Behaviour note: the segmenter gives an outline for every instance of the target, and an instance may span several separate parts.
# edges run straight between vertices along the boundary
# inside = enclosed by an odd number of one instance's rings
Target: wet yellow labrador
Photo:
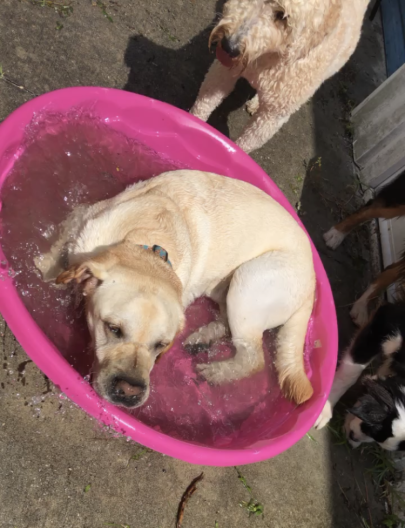
[[[115,197],[92,205],[77,207],[61,227],[60,237],[49,253],[35,260],[45,279],[65,284],[74,281],[81,284],[86,300],[86,315],[96,354],[95,387],[101,396],[112,403],[130,408],[143,404],[149,395],[149,376],[157,358],[168,349],[184,325],[186,307],[200,296],[208,296],[219,304],[220,318],[187,337],[187,347],[206,346],[230,333],[236,353],[232,359],[199,364],[197,368],[200,375],[213,384],[235,382],[264,368],[262,337],[265,330],[278,327],[276,366],[280,384],[285,396],[299,404],[309,399],[314,391],[305,373],[303,354],[306,332],[314,301],[315,279],[311,247],[308,237],[288,212],[267,194],[248,183],[206,172],[181,170],[162,174],[150,180],[132,185]],[[62,271],[63,252],[67,252],[68,267]]]

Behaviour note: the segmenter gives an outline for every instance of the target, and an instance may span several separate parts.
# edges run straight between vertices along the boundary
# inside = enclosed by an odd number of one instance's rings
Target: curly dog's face
[[[218,42],[220,47],[236,64],[240,63],[247,64],[267,53],[282,53],[289,44],[292,37],[294,25],[289,12],[286,8],[287,2],[271,0],[227,0],[223,10],[223,17],[211,34],[210,42]],[[218,55],[220,61],[222,56]]]
[[[297,58],[308,50],[320,44],[325,37],[335,28],[340,15],[341,4],[332,0],[228,0],[224,6],[222,18],[211,34],[209,43],[218,42],[217,53],[218,58],[225,66],[235,66],[239,64],[246,66],[264,55],[290,53],[293,49],[293,55]]]

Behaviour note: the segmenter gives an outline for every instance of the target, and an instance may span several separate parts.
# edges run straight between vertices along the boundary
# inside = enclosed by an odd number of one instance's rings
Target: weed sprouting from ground
[[[320,170],[322,167],[322,157],[319,157],[315,160],[314,165],[314,166],[318,167]]]
[[[149,452],[151,452],[151,450],[147,448],[144,448],[142,449],[134,455],[129,458],[132,460],[138,460],[144,455]]]
[[[175,42],[180,42],[180,40],[170,32],[170,30],[161,24],[160,23],[160,27],[164,34],[168,37],[170,41]]]
[[[333,439],[333,444],[336,446],[344,445],[349,451],[349,447],[344,429],[345,415],[345,409],[339,409],[338,412],[335,412],[332,419],[328,425],[328,428],[332,435]]]
[[[382,449],[376,443],[363,447],[362,452],[370,457],[373,462],[372,466],[368,469],[368,473],[372,476],[373,480],[380,486],[384,485],[385,483],[394,481],[396,477],[396,471],[392,457],[388,451]]]
[[[107,10],[107,6],[100,0],[97,0],[91,4],[94,6],[98,6],[102,12],[105,18],[106,18],[112,23],[114,22],[113,18],[108,14]]]
[[[238,475],[238,479],[242,484],[248,492],[250,496],[250,501],[242,501],[239,503],[240,507],[245,508],[250,515],[254,514],[255,515],[263,515],[264,507],[254,496],[251,488],[247,482],[246,479],[239,470],[236,466],[235,469]]]
[[[401,520],[398,516],[394,514],[390,514],[382,521],[382,525],[388,528],[403,528],[405,525],[404,521]]]
[[[398,510],[405,511],[405,499],[403,493],[399,492],[395,486],[395,482],[398,477],[398,472],[395,466],[394,461],[390,452],[383,449],[376,444],[371,444],[362,448],[362,453],[370,457],[372,464],[368,470],[375,483],[381,488],[382,494],[387,500],[390,505],[391,513],[383,520],[382,524],[388,528],[405,528],[405,522],[392,511]]]
[[[347,139],[352,140],[354,135],[354,130],[353,125],[351,121],[351,113],[355,107],[355,103],[351,100],[349,95],[347,86],[341,81],[338,94],[342,104],[343,108],[343,116],[342,120],[344,127],[345,135]]]
[[[306,433],[307,438],[313,442],[316,443],[318,443],[316,439],[309,433]]]
[[[138,452],[131,456],[128,461],[127,466],[127,468],[129,464],[132,460],[137,461],[139,460],[145,455],[152,452],[152,450],[148,448],[141,448]]]
[[[27,0],[33,5],[43,7],[47,7],[53,9],[62,17],[66,17],[70,16],[73,12],[73,6],[69,3],[64,3],[56,2],[52,0]]]

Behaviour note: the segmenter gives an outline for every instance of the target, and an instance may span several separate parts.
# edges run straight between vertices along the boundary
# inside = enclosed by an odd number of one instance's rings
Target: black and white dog
[[[381,363],[375,376],[367,376],[363,379],[361,396],[347,414],[345,424],[346,435],[353,448],[364,442],[376,442],[383,448],[390,451],[405,450],[405,300],[391,304],[385,304],[380,307],[366,326],[360,330],[351,345],[344,353],[336,373],[329,398],[315,425],[317,429],[323,428],[331,419],[334,406],[348,389],[355,383],[369,364],[376,358],[380,358]]]

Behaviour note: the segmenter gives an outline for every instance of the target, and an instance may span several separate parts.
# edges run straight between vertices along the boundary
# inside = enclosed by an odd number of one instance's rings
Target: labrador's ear
[[[85,263],[81,265],[74,265],[64,272],[63,272],[57,277],[56,282],[58,284],[67,284],[73,281],[75,281],[82,286],[83,290],[83,295],[87,296],[88,295],[93,293],[98,286],[102,283],[102,279],[96,276],[93,272],[89,263]]]
[[[56,279],[56,284],[65,284],[69,283],[74,280],[78,283],[81,283],[86,280],[94,277],[90,267],[89,263],[79,264],[73,265],[67,270],[58,275]]]
[[[67,284],[75,280],[79,284],[83,284],[85,291],[89,285],[91,290],[93,289],[108,277],[108,272],[119,260],[115,251],[108,250],[80,264],[74,264],[67,270],[61,273],[56,279],[56,284]]]

